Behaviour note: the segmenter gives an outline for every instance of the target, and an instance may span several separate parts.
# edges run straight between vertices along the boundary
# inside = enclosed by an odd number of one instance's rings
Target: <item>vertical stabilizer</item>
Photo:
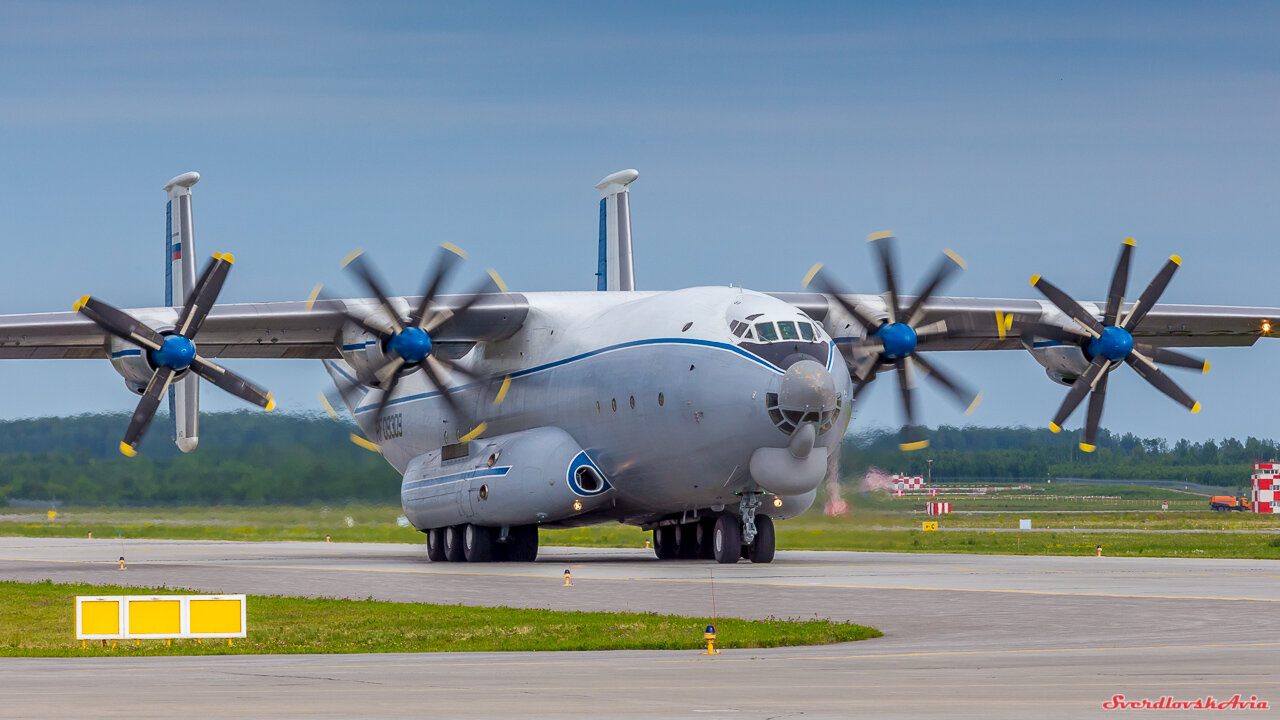
[[[629,205],[629,184],[638,178],[638,170],[628,169],[608,175],[595,186],[601,191],[600,210],[599,250],[597,278],[597,290],[618,291],[635,291],[635,285]]]
[[[181,307],[196,284],[196,259],[192,216],[191,187],[201,179],[197,172],[188,172],[173,178],[165,187],[168,197],[166,216],[166,268],[165,305]],[[199,378],[191,372],[169,388],[169,411],[174,425],[173,438],[178,448],[184,453],[194,450],[198,443]]]

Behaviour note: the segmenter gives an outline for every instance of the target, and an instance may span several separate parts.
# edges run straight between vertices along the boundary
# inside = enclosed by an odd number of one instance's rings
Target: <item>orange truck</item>
[[[1214,496],[1210,498],[1211,509],[1218,512],[1237,511],[1250,511],[1252,508],[1250,501],[1243,497],[1239,498],[1231,496]]]

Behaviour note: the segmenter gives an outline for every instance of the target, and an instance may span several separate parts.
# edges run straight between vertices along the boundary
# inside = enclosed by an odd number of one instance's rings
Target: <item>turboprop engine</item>
[[[420,531],[467,523],[484,526],[502,526],[553,523],[584,515],[613,504],[612,487],[600,469],[569,434],[558,427],[544,427],[447,446],[420,456],[409,463],[402,482],[402,505],[406,518]]]
[[[1045,368],[1046,375],[1055,382],[1068,387],[1088,369],[1090,362],[1079,345],[1045,340],[1037,337],[1024,336],[1022,340],[1023,345],[1037,362]]]
[[[113,367],[124,379],[127,388],[135,394],[142,395],[156,369],[147,359],[142,348],[113,336],[109,336],[107,347],[109,357]]]

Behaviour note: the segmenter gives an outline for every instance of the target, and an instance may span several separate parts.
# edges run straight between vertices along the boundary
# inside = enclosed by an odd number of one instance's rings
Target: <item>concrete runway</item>
[[[711,659],[689,652],[646,652],[205,657],[200,658],[0,659],[0,717],[185,716],[307,717],[707,717],[1052,717],[1109,716],[1102,704],[1120,693],[1131,699],[1254,696],[1280,706],[1280,561],[986,556],[782,551],[771,566],[655,561],[647,551],[546,548],[536,564],[430,564],[421,545],[125,541],[128,571],[115,569],[122,545],[118,541],[0,538],[0,578],[180,587],[216,592],[305,595],[574,609],[658,611],[703,617],[709,614],[712,572],[718,613],[747,617],[831,617],[877,626],[885,638],[837,646],[730,651]],[[564,569],[571,568],[575,586],[563,587]]]

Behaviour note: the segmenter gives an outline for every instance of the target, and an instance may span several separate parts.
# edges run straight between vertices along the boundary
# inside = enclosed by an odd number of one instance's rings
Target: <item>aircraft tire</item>
[[[491,562],[493,555],[493,528],[486,527],[473,524],[466,524],[463,530],[463,550],[465,559],[469,562]]]
[[[440,528],[435,528],[427,531],[427,551],[428,559],[433,562],[443,562],[447,560],[444,547],[444,531]]]
[[[714,530],[716,522],[716,517],[708,517],[699,521],[697,533],[698,543],[698,551],[697,558],[705,560],[715,560],[714,539]]]
[[[508,542],[508,559],[513,562],[535,562],[538,552],[538,526],[514,526],[509,529]]]
[[[675,527],[669,525],[660,527],[653,529],[653,547],[656,557],[660,560],[669,560],[677,557],[677,547],[675,533]]]
[[[715,560],[722,564],[734,564],[741,558],[742,549],[741,534],[741,521],[736,516],[729,514],[722,514],[717,518],[713,535],[713,541]]]
[[[445,560],[453,562],[461,562],[465,560],[463,545],[463,526],[449,526],[441,530],[445,555]]]
[[[685,523],[675,526],[676,550],[676,556],[681,559],[693,559],[697,557],[699,548],[697,528],[699,524],[695,523]]]
[[[774,524],[770,516],[757,514],[755,517],[756,537],[748,547],[748,559],[753,563],[769,563],[773,561],[775,553],[775,535]]]

